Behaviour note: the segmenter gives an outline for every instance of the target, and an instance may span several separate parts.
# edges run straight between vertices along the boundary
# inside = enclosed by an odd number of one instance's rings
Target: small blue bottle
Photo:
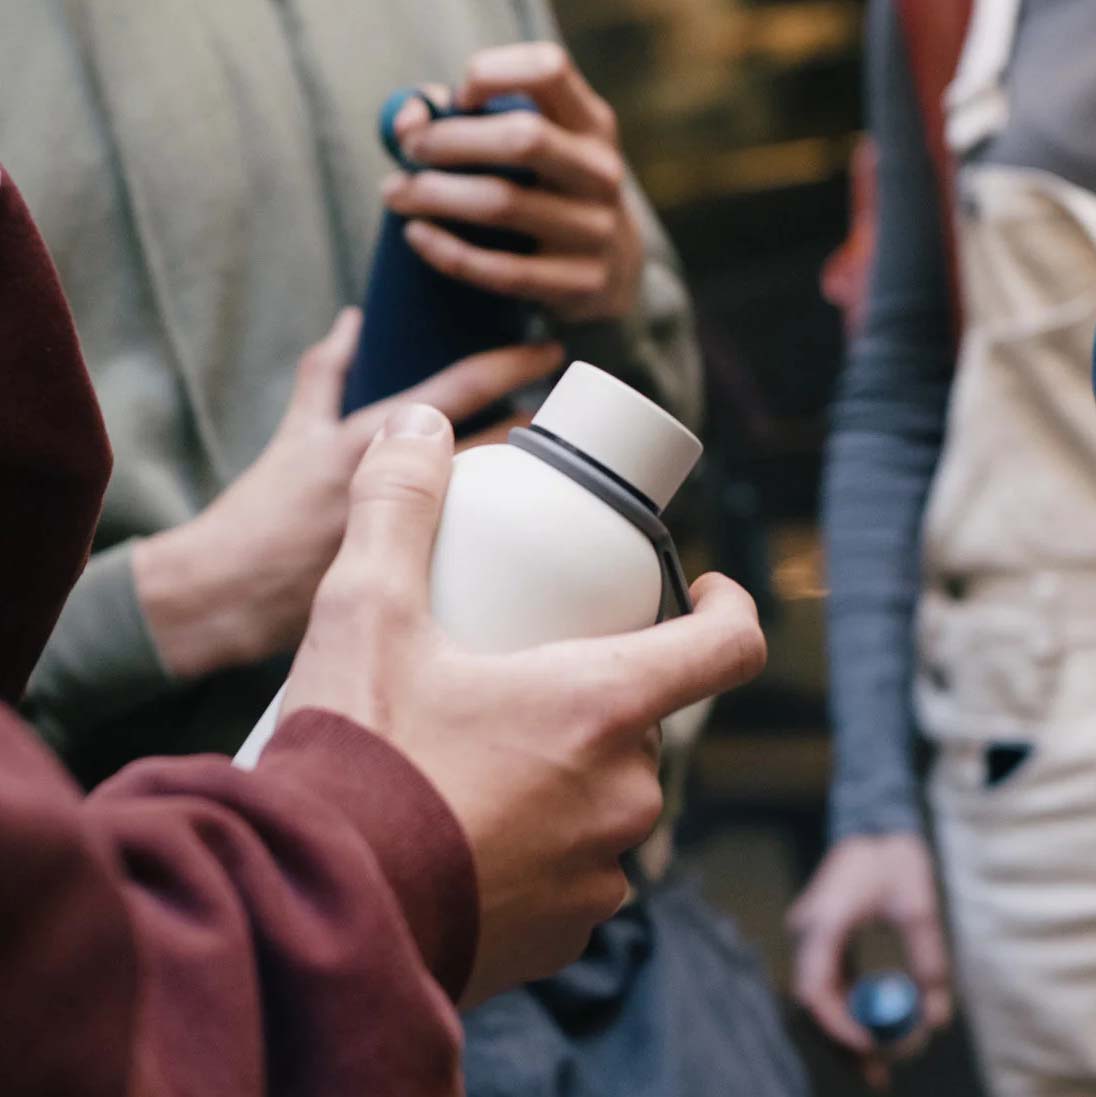
[[[871,1033],[877,1044],[883,1047],[898,1044],[916,1030],[921,1020],[921,997],[917,986],[909,976],[899,970],[865,976],[857,982],[849,995],[849,1009],[856,1021]]]
[[[406,218],[385,210],[363,304],[364,320],[360,343],[347,378],[343,404],[344,415],[405,390],[468,355],[526,342],[535,311],[529,303],[493,293],[441,274],[417,256],[404,237]],[[395,92],[382,107],[379,120],[380,138],[396,162],[407,171],[421,170],[404,156],[395,131],[395,119],[408,100],[415,97],[423,100],[433,120],[463,114],[482,114],[537,109],[528,96],[496,97],[479,110],[464,113],[455,107],[441,107],[417,89]],[[534,241],[517,233],[446,222],[445,227],[478,246],[524,253],[532,252]],[[459,426],[465,435],[504,418],[511,408],[508,401]],[[531,173],[519,169],[475,168],[463,170],[468,173],[495,173],[525,186],[535,181]]]

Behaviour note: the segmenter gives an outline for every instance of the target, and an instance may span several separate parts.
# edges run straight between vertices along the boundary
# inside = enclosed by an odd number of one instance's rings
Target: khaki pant
[[[953,926],[959,979],[984,1074],[994,1097],[1079,1097],[1096,1093],[1096,628],[1096,576],[1043,576],[964,595],[930,591],[920,612],[923,665],[918,691],[922,716],[939,749],[929,789]],[[1031,746],[1030,754],[998,782],[990,784],[989,753],[992,743]]]

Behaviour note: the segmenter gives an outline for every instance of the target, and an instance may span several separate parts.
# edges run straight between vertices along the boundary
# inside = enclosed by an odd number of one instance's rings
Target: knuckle
[[[416,611],[412,603],[399,588],[395,586],[387,574],[371,571],[362,576],[357,588],[356,627],[362,641],[359,645],[362,671],[367,681],[385,683],[389,678],[385,662],[385,652],[390,649],[395,637],[409,634],[416,622]]]
[[[443,251],[440,265],[442,272],[460,281],[468,280],[472,271],[472,263],[465,249],[458,245],[454,244]]]
[[[438,171],[428,170],[411,174],[404,183],[401,197],[408,206],[419,207],[435,204],[443,197],[442,190],[446,181],[442,173]]]
[[[819,903],[799,913],[796,925],[796,931],[805,949],[824,955],[842,949],[853,928],[860,923],[857,919],[850,920],[842,909],[823,903]]]
[[[581,292],[593,296],[602,296],[610,290],[612,282],[612,272],[608,263],[599,261],[589,264],[580,281]]]
[[[473,85],[482,82],[484,78],[487,61],[482,51],[473,54],[468,58],[464,72],[466,82]]]
[[[391,438],[357,469],[350,484],[350,501],[353,506],[364,508],[367,515],[371,508],[397,507],[402,510],[416,512],[422,509],[434,509],[438,506],[441,488],[434,466],[434,456],[413,445],[393,445]]]
[[[793,995],[797,1003],[809,1013],[816,1020],[820,1019],[826,1012],[826,997],[823,991],[814,987],[807,987],[801,989],[793,990]]]
[[[813,1012],[818,1000],[818,993],[815,987],[809,985],[803,977],[797,974],[793,979],[791,987],[792,996],[799,1005],[809,1011]]]
[[[463,249],[456,240],[445,237],[435,237],[431,249],[431,260],[438,269],[444,274],[458,278],[463,276],[467,263],[466,257]]]
[[[767,662],[767,642],[763,631],[752,609],[752,599],[749,599],[750,611],[744,612],[736,606],[730,607],[720,627],[718,635],[713,638],[714,652],[726,677],[726,683],[733,687],[758,677],[763,671]]]
[[[602,97],[596,96],[592,108],[596,129],[603,138],[615,146],[619,142],[619,124],[616,112]]]
[[[540,80],[547,82],[558,81],[568,74],[571,67],[571,60],[567,51],[558,43],[551,41],[536,43],[534,57],[534,64]]]
[[[744,628],[739,638],[739,654],[742,670],[747,679],[753,679],[759,676],[765,669],[768,655],[766,638],[759,624],[754,623]]]
[[[352,502],[367,507],[395,505],[403,509],[417,510],[423,508],[433,508],[437,501],[436,493],[431,485],[424,483],[416,474],[416,467],[410,462],[388,461],[383,475],[378,475],[376,470],[366,470],[361,474],[356,475],[351,490]]]
[[[589,220],[589,228],[591,235],[602,247],[611,243],[617,233],[617,215],[612,209],[600,207],[591,213]]]
[[[390,610],[395,611],[395,597],[392,588],[384,582],[382,577],[372,570],[368,570],[363,573],[357,584],[356,594],[359,601],[359,609],[367,608],[371,616],[387,618]]]
[[[626,168],[622,157],[613,149],[604,157],[599,167],[599,174],[606,190],[614,200],[618,200],[622,192],[626,176]]]
[[[662,790],[657,780],[652,776],[645,784],[644,789],[638,797],[634,811],[635,839],[629,847],[641,845],[647,839],[655,828],[663,813],[664,801]]]
[[[329,356],[323,343],[318,343],[307,349],[300,358],[298,368],[298,375],[302,378],[308,378],[313,377],[324,372],[328,365]]]
[[[609,919],[616,913],[629,895],[629,883],[623,870],[617,864],[600,874],[595,886],[591,888],[587,909],[587,916],[592,925],[597,925]]]
[[[661,789],[652,769],[648,768],[634,779],[619,793],[620,799],[614,811],[615,818],[610,821],[605,832],[606,852],[615,857],[641,846],[650,836],[662,815],[663,797]]]
[[[809,896],[803,896],[786,913],[784,922],[787,932],[797,937],[801,937],[805,935],[811,924],[814,916],[813,905]]]
[[[585,952],[589,944],[594,926],[607,919],[585,915],[580,915],[571,921],[556,925],[550,941],[545,947],[543,953],[527,975],[530,980],[546,979],[556,974],[563,968],[577,961]]]
[[[505,226],[511,223],[519,212],[521,204],[517,186],[503,179],[496,178],[485,181],[484,200],[485,214],[497,224]]]
[[[313,615],[327,620],[346,620],[355,614],[362,601],[363,582],[360,577],[352,575],[349,571],[336,565],[331,568],[318,587],[313,602]]]
[[[590,682],[589,707],[590,718],[588,724],[592,736],[600,740],[613,740],[633,734],[645,720],[640,696],[634,682],[625,682],[606,675],[598,682]]]
[[[932,904],[920,899],[902,899],[896,905],[894,912],[894,919],[902,927],[912,930],[922,930],[935,928],[936,922],[936,913]]]
[[[605,720],[590,706],[577,702],[572,704],[570,711],[564,711],[561,715],[565,750],[574,765],[586,768],[598,762],[605,754],[608,736],[605,729]]]
[[[535,286],[530,274],[521,262],[500,257],[493,273],[493,281],[497,289],[505,295],[520,297],[529,297],[535,293]]]
[[[523,165],[537,159],[545,149],[548,137],[547,123],[541,115],[526,111],[514,111],[507,121],[506,140],[508,144],[508,155],[516,164]]]

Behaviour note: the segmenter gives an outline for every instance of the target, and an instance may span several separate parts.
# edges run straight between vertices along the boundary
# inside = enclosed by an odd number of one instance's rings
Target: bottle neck
[[[509,433],[509,443],[548,464],[615,510],[646,536],[656,551],[663,579],[663,616],[667,615],[667,607],[672,608],[677,616],[692,612],[691,599],[678,554],[670,533],[659,517],[659,510],[652,500],[599,462],[551,432],[536,426],[528,428],[516,428]]]
[[[526,429],[546,440],[579,462],[590,467],[629,494],[640,504],[656,516],[660,514],[660,510],[656,503],[631,483],[591,456],[556,434],[534,423]]]

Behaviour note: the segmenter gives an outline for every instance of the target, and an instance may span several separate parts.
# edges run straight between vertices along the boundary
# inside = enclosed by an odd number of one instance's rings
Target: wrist
[[[134,581],[140,605],[163,666],[176,678],[190,680],[251,661],[247,648],[246,569],[232,567],[233,556],[217,550],[210,542],[199,518],[136,542],[133,553]]]

